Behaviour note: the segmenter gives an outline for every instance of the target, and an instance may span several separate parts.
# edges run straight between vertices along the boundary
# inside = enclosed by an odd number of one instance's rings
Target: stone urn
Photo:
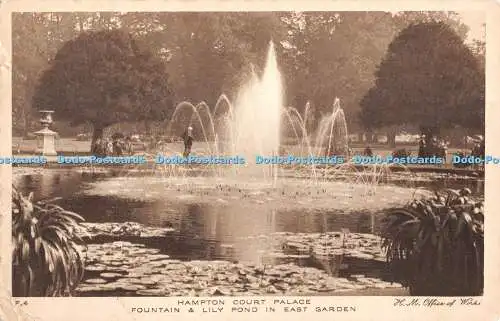
[[[52,115],[55,111],[47,110],[38,111],[42,114],[40,119],[40,123],[42,127],[42,129],[34,133],[37,137],[38,142],[37,146],[36,153],[45,156],[53,156],[57,155],[55,148],[55,138],[57,135],[57,133],[49,129],[50,126],[53,122]]]

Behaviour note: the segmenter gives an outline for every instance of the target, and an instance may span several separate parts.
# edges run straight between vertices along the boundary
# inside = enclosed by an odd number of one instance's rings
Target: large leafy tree
[[[307,101],[311,102],[317,118],[321,114],[330,113],[335,96],[341,98],[341,104],[345,111],[349,128],[357,127],[357,114],[359,110],[359,102],[368,89],[373,85],[375,68],[382,58],[387,47],[394,35],[394,27],[391,14],[384,12],[305,12],[301,13],[289,13],[282,18],[289,28],[285,51],[285,66],[287,78],[287,90],[290,104],[300,109],[304,107]]]
[[[90,122],[94,128],[93,142],[103,134],[104,128],[121,121],[138,121],[150,119],[166,119],[172,111],[172,94],[164,64],[161,60],[145,49],[130,34],[117,30],[106,30],[97,32],[83,32],[76,39],[66,42],[58,52],[49,69],[44,72],[35,91],[33,102],[34,108],[55,110],[58,118],[68,120],[75,124]]]
[[[390,45],[386,56],[377,70],[375,86],[367,92],[361,103],[362,109],[361,118],[365,126],[372,128],[405,124],[414,124],[420,126],[422,131],[428,134],[429,138],[439,133],[439,129],[457,125],[478,130],[484,130],[484,76],[478,59],[464,43],[462,38],[448,25],[442,22],[430,22],[410,25],[399,34]]]
[[[86,29],[99,30],[111,26],[106,21],[112,20],[109,13],[85,13],[79,12],[75,13],[59,12],[25,12],[12,14],[12,38],[13,52],[12,56],[14,65],[12,81],[13,97],[13,132],[25,135],[31,130],[38,129],[39,125],[37,120],[38,116],[32,109],[31,102],[37,82],[64,43],[74,38],[82,31]],[[68,132],[62,122],[55,125],[58,132],[64,135]]]
[[[460,14],[453,11],[401,11],[393,15],[393,20],[395,28],[399,31],[401,31],[411,25],[422,23],[431,23],[440,22],[449,26],[452,30],[456,32],[459,37],[464,40],[466,39],[470,28],[462,22]]]

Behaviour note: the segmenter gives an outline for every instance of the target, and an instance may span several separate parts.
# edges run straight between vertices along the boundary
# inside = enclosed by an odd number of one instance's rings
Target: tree
[[[402,31],[390,45],[386,56],[377,70],[375,86],[364,96],[361,104],[362,110],[361,119],[368,128],[407,124],[415,124],[420,126],[422,131],[428,134],[428,139],[440,133],[439,129],[459,125],[464,127],[484,130],[484,75],[481,71],[478,60],[464,43],[462,38],[449,26],[442,22],[412,24]]]
[[[115,22],[115,28],[117,24],[116,13],[112,13],[54,12],[24,12],[12,14],[12,46],[13,69],[12,82],[13,98],[12,102],[13,130],[14,135],[26,135],[30,130],[39,129],[38,116],[32,109],[31,103],[37,82],[55,56],[58,50],[68,41],[77,36],[81,31],[90,29],[95,30],[110,28],[112,24],[110,20]],[[59,134],[64,135],[68,133],[69,124],[59,122],[55,125]]]
[[[484,72],[485,70],[486,56],[486,45],[485,41],[479,40],[475,39],[477,40],[474,40],[471,46],[471,50],[476,57],[478,58],[480,67]]]
[[[359,102],[368,89],[374,84],[374,73],[387,48],[395,33],[391,14],[384,12],[330,12],[326,13],[310,12],[284,14],[283,20],[288,25],[288,35],[285,48],[286,58],[285,66],[286,70],[288,100],[292,105],[300,109],[304,107],[308,100],[316,109],[316,119],[323,113],[330,113],[335,96],[341,98],[341,104],[345,111],[349,128],[357,127],[357,115],[359,111]]]
[[[466,40],[469,31],[469,27],[461,21],[461,16],[457,12],[451,11],[403,11],[395,14],[393,17],[394,24],[397,31],[401,31],[411,25],[422,23],[428,23],[439,22],[443,23],[447,25],[453,30],[454,30],[461,39]]]
[[[195,105],[204,100],[212,110],[222,92],[231,98],[235,97],[242,83],[248,81],[252,64],[258,72],[262,65],[271,39],[279,43],[281,29],[279,18],[275,13],[216,13],[187,12],[183,13],[150,13],[144,14],[132,13],[124,15],[121,19],[123,23],[133,34],[141,37],[156,54],[161,55],[175,87],[175,102],[189,101]],[[185,109],[176,114],[176,118],[172,125],[170,134],[181,134],[191,119],[192,111]],[[195,121],[194,127],[195,137],[199,132],[199,127]],[[206,116],[203,112],[201,117]]]
[[[30,124],[32,120],[31,105],[31,97],[33,93],[36,81],[48,64],[48,54],[50,51],[50,44],[47,40],[47,14],[43,13],[12,13],[12,44],[13,48],[12,57],[13,62],[12,85],[12,124],[14,135],[19,135],[26,136],[29,130]]]
[[[161,60],[143,48],[139,42],[123,31],[112,30],[110,31],[88,32],[81,33],[76,39],[66,42],[58,52],[49,69],[44,72],[35,91],[32,104],[38,109],[54,109],[58,118],[71,121],[75,125],[90,122],[94,128],[92,147],[97,138],[102,137],[104,128],[121,121],[156,119],[165,119],[172,113],[172,94],[164,64]]]
[[[196,103],[204,100],[212,107],[222,93],[232,96],[237,93],[241,83],[248,80],[248,73],[252,64],[258,67],[262,66],[270,40],[278,41],[279,23],[274,13],[194,13],[175,13],[165,24],[169,27],[164,31],[158,31],[164,39],[172,39],[168,45],[172,56],[167,65],[168,70],[170,70],[176,86],[176,96],[179,101],[186,100]],[[162,13],[160,18],[167,14]]]

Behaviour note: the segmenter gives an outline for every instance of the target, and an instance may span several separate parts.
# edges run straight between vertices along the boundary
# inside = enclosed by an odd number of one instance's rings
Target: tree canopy
[[[440,128],[448,128],[456,124],[467,128],[484,129],[484,71],[480,66],[480,61],[464,43],[462,38],[447,24],[440,22],[428,22],[409,25],[390,44],[386,55],[375,74],[376,78],[374,87],[369,90],[361,102],[361,120],[368,127],[374,128],[402,124],[416,124],[426,131],[436,132]]]
[[[129,34],[118,30],[81,33],[78,37],[65,43],[57,53],[49,68],[43,73],[33,96],[33,106],[37,109],[51,109],[57,112],[58,118],[70,120],[74,124],[89,122],[93,124],[96,136],[100,134],[105,127],[120,121],[138,121],[150,119],[166,119],[172,112],[172,92],[164,63],[147,50]]]
[[[13,14],[13,129],[20,133],[38,129],[36,107],[30,103],[41,75],[53,64],[58,51],[86,31],[101,31],[120,30],[133,36],[134,41],[150,51],[155,60],[161,60],[164,66],[160,68],[170,75],[169,82],[174,90],[171,97],[175,104],[185,100],[196,104],[204,100],[212,108],[222,92],[233,98],[243,82],[247,80],[252,65],[257,72],[263,67],[269,41],[273,40],[277,53],[278,64],[283,77],[285,105],[295,107],[302,112],[308,100],[317,116],[330,112],[334,98],[339,96],[351,133],[365,129],[360,124],[360,102],[375,82],[375,71],[386,53],[389,44],[399,32],[413,23],[439,21],[448,25],[464,39],[467,35],[467,28],[453,12],[254,12],[250,13],[234,12],[150,12],[146,13],[132,12],[25,12]],[[57,126],[62,124],[59,112],[54,116],[57,121],[54,127],[62,135],[72,135],[76,133]],[[315,127],[319,117],[310,117],[311,128]]]

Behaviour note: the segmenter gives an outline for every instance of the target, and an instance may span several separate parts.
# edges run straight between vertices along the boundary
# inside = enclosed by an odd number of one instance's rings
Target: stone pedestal
[[[54,111],[46,110],[41,110],[42,117],[40,120],[40,122],[43,127],[41,130],[34,133],[37,137],[37,148],[35,152],[44,156],[56,156],[57,154],[55,148],[55,140],[57,133],[49,129],[49,127],[53,121],[51,115]]]
[[[37,137],[37,147],[36,152],[37,154],[41,154],[44,156],[56,156],[57,154],[55,148],[55,138],[57,134],[57,133],[47,128],[45,128],[41,130],[34,133]]]

